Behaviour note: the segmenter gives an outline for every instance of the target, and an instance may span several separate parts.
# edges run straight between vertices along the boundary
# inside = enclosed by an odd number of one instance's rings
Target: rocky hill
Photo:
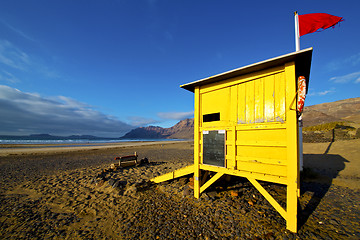
[[[348,99],[305,107],[303,119],[304,126],[303,131],[303,142],[331,142],[339,140],[348,140],[360,137],[360,98],[352,98]]]
[[[320,124],[333,122],[340,121],[345,121],[354,122],[360,124],[360,97],[358,98],[353,98],[341,100],[333,102],[326,103],[309,106],[304,108],[304,112],[303,121],[304,127],[312,126]]]
[[[141,127],[134,129],[128,133],[121,138],[128,139],[167,139],[191,139],[193,138],[194,126],[194,120],[192,119],[186,119],[177,123],[177,124],[170,128],[163,128],[155,126]]]

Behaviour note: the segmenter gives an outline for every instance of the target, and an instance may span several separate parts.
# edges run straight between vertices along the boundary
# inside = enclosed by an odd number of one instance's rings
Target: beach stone
[[[96,185],[97,186],[99,187],[103,185],[105,181],[103,180],[101,180],[97,182]]]
[[[236,191],[232,190],[231,189],[230,194],[232,197],[238,197],[239,195],[240,194]]]
[[[329,223],[333,225],[339,225],[339,224],[335,219],[331,219],[330,221],[329,219]]]
[[[135,196],[135,195],[137,192],[137,187],[136,189],[135,185],[133,185],[129,186],[124,192],[123,195],[126,196]]]
[[[121,186],[121,181],[118,180],[114,182],[112,186],[111,184],[112,188],[117,188]]]
[[[184,177],[183,177],[179,179],[179,183],[180,185],[184,185],[188,182],[188,178]]]
[[[96,184],[97,182],[97,178],[95,177],[91,179],[93,180],[90,181],[90,184]]]
[[[210,191],[212,192],[207,192],[207,194],[211,199],[215,199],[217,195],[217,192],[215,191]]]
[[[201,198],[203,198],[207,201],[211,200],[209,196],[208,197],[207,193],[203,193],[201,196]]]
[[[189,196],[191,193],[190,188],[187,184],[184,188],[183,193],[183,197]]]
[[[191,189],[194,189],[194,179],[192,176],[189,180],[188,185]]]
[[[134,185],[139,188],[140,187],[147,184],[147,181],[145,179],[141,179],[137,181],[136,181]]]
[[[146,158],[141,159],[140,162],[141,166],[143,164],[148,164],[149,162],[148,158],[144,157]]]
[[[113,186],[116,181],[115,179],[111,179],[111,177],[108,181],[108,184],[111,186]]]

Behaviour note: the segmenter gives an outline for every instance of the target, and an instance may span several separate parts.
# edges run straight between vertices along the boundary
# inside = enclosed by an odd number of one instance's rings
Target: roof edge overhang
[[[313,47],[294,52],[266,60],[252,64],[232,70],[219,74],[182,85],[180,87],[190,91],[194,93],[195,87],[217,82],[231,78],[263,70],[271,68],[282,65],[289,62],[295,61],[296,77],[301,76],[305,76],[308,87],[311,64],[312,55]]]

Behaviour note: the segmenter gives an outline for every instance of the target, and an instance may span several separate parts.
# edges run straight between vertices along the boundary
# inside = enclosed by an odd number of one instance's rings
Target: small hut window
[[[225,135],[226,131],[224,130],[217,130],[213,131],[203,131],[203,163],[205,164],[217,166],[221,167],[225,167]]]
[[[208,122],[219,121],[220,119],[220,113],[214,113],[210,114],[207,114],[203,115],[203,122]]]

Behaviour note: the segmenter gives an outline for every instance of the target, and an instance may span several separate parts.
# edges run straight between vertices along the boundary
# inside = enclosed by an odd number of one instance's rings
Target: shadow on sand
[[[345,167],[345,163],[349,161],[339,155],[329,154],[328,153],[330,149],[333,142],[330,142],[329,145],[323,154],[304,154],[304,170],[301,174],[301,182],[300,187],[301,195],[306,194],[310,194],[311,198],[308,202],[303,208],[299,207],[298,220],[299,228],[304,225],[310,216],[315,210],[319,204],[322,199],[328,191],[332,183],[333,179],[337,177],[340,171],[342,171]]]

